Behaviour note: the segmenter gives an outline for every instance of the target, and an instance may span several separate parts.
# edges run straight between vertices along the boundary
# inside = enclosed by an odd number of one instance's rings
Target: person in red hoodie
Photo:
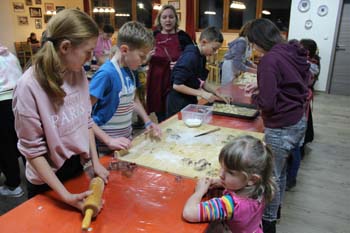
[[[247,33],[248,40],[253,44],[253,48],[264,54],[257,68],[257,85],[249,85],[245,89],[252,94],[252,100],[261,111],[265,129],[265,141],[271,148],[274,154],[274,160],[275,164],[274,175],[279,189],[276,193],[274,199],[266,206],[263,217],[263,227],[265,233],[272,233],[276,232],[276,222],[278,209],[282,202],[283,197],[286,184],[286,173],[287,159],[293,148],[300,144],[304,136],[306,127],[305,108],[308,92],[308,81],[310,77],[309,66],[307,58],[306,50],[302,49],[297,43],[289,43],[285,42],[278,29],[269,19],[256,19],[251,24]]]

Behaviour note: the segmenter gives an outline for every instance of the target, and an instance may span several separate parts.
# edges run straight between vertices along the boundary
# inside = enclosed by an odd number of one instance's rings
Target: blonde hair
[[[46,31],[46,40],[41,48],[34,57],[33,62],[34,70],[36,74],[36,78],[41,86],[53,101],[55,105],[61,105],[66,94],[62,88],[63,80],[60,74],[62,71],[62,65],[58,53],[59,47],[63,40],[69,40],[73,46],[77,46],[91,38],[98,37],[99,33],[97,25],[92,19],[92,18],[82,11],[75,9],[67,9],[61,11],[49,20]]]
[[[176,12],[176,10],[174,6],[169,4],[165,4],[167,5],[162,5],[162,6],[158,13],[156,17],[154,26],[158,28],[160,30],[162,30],[162,27],[160,21],[161,16],[163,12],[167,9],[171,9],[173,12],[175,16],[176,21],[175,24],[175,30],[177,30],[179,26],[179,21],[178,16]]]
[[[272,152],[260,139],[247,135],[245,136],[237,137],[231,142],[224,146],[219,155],[219,160],[227,169],[242,172],[247,178],[252,175],[256,175],[259,177],[256,181],[254,185],[247,186],[237,192],[239,194],[243,194],[254,199],[264,198],[266,202],[272,201],[276,188],[276,184],[273,178],[272,171],[273,173],[273,159]]]
[[[153,48],[154,44],[154,39],[153,35],[151,31],[144,27],[144,25],[138,22],[134,21],[131,21],[126,23],[119,29],[118,33],[117,46],[119,47],[124,44],[128,45],[131,49]]]
[[[252,20],[248,21],[241,27],[241,28],[239,32],[239,37],[246,37],[249,30],[249,28],[252,22]]]

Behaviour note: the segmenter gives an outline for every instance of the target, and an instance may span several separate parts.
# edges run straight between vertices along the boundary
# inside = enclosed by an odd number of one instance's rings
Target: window
[[[132,20],[132,3],[131,1],[115,0],[114,1],[115,16],[114,19],[115,27],[118,28],[119,28],[125,23]]]
[[[231,7],[231,1],[229,9],[228,25],[228,29],[238,30],[248,21],[256,18],[256,11],[257,11],[256,7],[257,1],[255,0],[246,0],[241,2],[245,4],[246,9],[239,9]]]
[[[267,18],[274,22],[282,32],[288,32],[290,16],[291,0],[281,0],[277,1],[273,0],[264,0],[263,5],[263,9],[262,16],[263,18]]]
[[[144,24],[147,28],[151,28],[153,23],[152,20],[152,0],[132,0],[128,1],[124,0],[91,0],[93,12],[92,13],[94,19],[100,28],[102,28],[104,24],[109,24],[113,25],[117,29],[121,27],[124,23],[133,20],[138,21]],[[106,11],[100,11],[100,9],[109,9]],[[94,10],[98,9],[99,11]]]
[[[214,26],[221,29],[223,28],[223,0],[212,1],[212,0],[204,0],[199,1],[199,18],[198,16],[199,24],[198,22],[199,28],[203,29],[209,26]]]
[[[137,3],[136,11],[137,15],[137,21],[142,23],[148,28],[152,28],[153,23],[152,20],[152,11],[153,7],[152,4],[152,0],[138,0]]]
[[[207,27],[208,26],[215,26],[219,28],[225,32],[231,32],[238,31],[242,26],[246,22],[252,19],[256,19],[257,5],[261,0],[242,0],[238,1],[226,0],[220,0],[216,1],[208,0],[197,0],[198,18],[197,26],[199,30]],[[246,9],[239,9],[243,7]]]
[[[278,0],[280,1],[272,0],[219,0],[215,1],[211,0],[196,0],[197,21],[196,26],[199,31],[209,26],[215,26],[219,28],[224,32],[238,32],[240,29],[247,21],[261,17],[267,18],[274,22],[278,26],[280,30],[286,32],[288,31],[291,5],[291,0]]]

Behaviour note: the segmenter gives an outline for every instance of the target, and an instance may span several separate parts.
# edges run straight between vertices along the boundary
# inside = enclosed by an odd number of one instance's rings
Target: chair
[[[31,61],[33,56],[33,52],[30,44],[26,42],[15,42],[15,45],[16,53],[22,67],[22,68],[26,65],[28,61]]]
[[[209,81],[214,82],[216,83],[214,84],[220,84],[221,80],[220,78],[221,64],[223,62],[224,56],[228,49],[228,47],[222,47],[218,49],[217,53],[212,56],[208,59],[207,66],[208,71],[209,69],[208,79]]]

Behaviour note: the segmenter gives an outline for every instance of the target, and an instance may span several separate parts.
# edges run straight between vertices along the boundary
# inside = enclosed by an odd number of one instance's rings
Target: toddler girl
[[[223,220],[229,227],[232,232],[252,232],[263,233],[261,222],[265,204],[270,201],[273,197],[276,185],[272,177],[273,161],[271,150],[260,140],[251,136],[241,136],[224,146],[219,155],[219,160],[221,167],[219,178],[214,179],[210,178],[203,178],[198,181],[194,194],[190,197],[185,205],[183,212],[183,216],[187,221],[194,222],[209,222],[219,220]],[[209,200],[201,202],[202,197],[207,193],[208,189],[213,187],[224,187],[225,189],[222,197],[213,198]]]

